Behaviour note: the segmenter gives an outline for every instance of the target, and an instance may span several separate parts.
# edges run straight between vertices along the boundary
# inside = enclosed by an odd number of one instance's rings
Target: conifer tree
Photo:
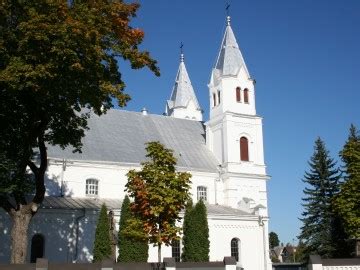
[[[187,209],[185,214],[184,221],[183,253],[182,257],[183,261],[200,262],[204,262],[209,261],[209,253],[210,247],[209,236],[209,232],[207,218],[207,211],[204,203],[201,199],[193,208],[190,205]]]
[[[93,258],[93,262],[98,262],[111,257],[112,250],[111,247],[110,234],[110,230],[109,219],[107,213],[107,208],[105,204],[103,204],[101,208],[97,225],[96,230],[94,243]]]
[[[345,181],[341,187],[341,191],[335,199],[333,204],[335,209],[343,217],[345,229],[350,238],[360,239],[360,137],[355,126],[351,124],[349,137],[340,154],[341,159],[344,163]]]
[[[332,257],[337,253],[340,239],[337,239],[341,228],[334,225],[339,225],[338,219],[334,213],[331,203],[333,198],[339,191],[339,181],[341,173],[337,167],[335,162],[329,155],[329,151],[326,149],[325,144],[319,137],[315,142],[314,152],[309,162],[310,170],[305,173],[303,181],[306,185],[304,192],[303,204],[304,209],[301,220],[303,224],[301,228],[301,233],[299,238],[304,244],[306,248],[304,254],[316,253],[324,257]]]
[[[148,256],[148,245],[147,240],[143,240],[138,238],[136,239],[132,237],[128,234],[126,232],[129,225],[129,220],[135,218],[132,213],[130,209],[130,201],[128,196],[126,196],[122,204],[121,210],[121,214],[119,223],[118,246],[119,249],[118,262],[147,262]],[[141,225],[136,228],[131,228],[132,230],[136,230],[143,234],[143,229]]]

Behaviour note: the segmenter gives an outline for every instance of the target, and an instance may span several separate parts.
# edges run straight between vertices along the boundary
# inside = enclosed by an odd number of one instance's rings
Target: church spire
[[[231,26],[231,20],[230,16],[227,16],[227,24],[224,36],[222,42],[220,50],[216,63],[215,67],[215,71],[216,75],[221,76],[237,76],[242,67],[249,78],[250,76],[245,63],[243,57],[241,53]]]
[[[183,45],[181,43],[180,63],[176,77],[175,82],[170,99],[167,101],[165,114],[172,117],[190,119],[200,121],[202,121],[202,111],[199,104],[197,99],[192,85],[188,74],[186,68],[184,60],[184,56],[182,48]]]

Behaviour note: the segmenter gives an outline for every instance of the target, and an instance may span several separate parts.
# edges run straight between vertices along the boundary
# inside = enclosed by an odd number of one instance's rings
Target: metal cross
[[[180,49],[182,55],[183,53],[183,46],[184,46],[182,42],[180,44]]]
[[[227,2],[226,6],[225,10],[226,9],[227,16],[229,16],[229,12],[230,4],[228,3]]]

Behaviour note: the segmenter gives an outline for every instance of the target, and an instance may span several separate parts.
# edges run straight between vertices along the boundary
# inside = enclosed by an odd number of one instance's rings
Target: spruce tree
[[[338,252],[338,244],[341,239],[337,239],[337,234],[340,229],[334,225],[338,225],[337,218],[333,211],[331,203],[333,198],[339,191],[339,181],[341,174],[334,160],[329,155],[329,151],[326,149],[325,144],[319,137],[315,142],[314,152],[309,162],[310,170],[304,174],[303,182],[306,184],[304,191],[303,205],[304,209],[301,220],[303,224],[301,228],[301,232],[299,238],[303,242],[306,247],[305,253],[308,255],[311,253],[316,253],[327,258],[332,257]]]
[[[135,218],[132,213],[130,207],[130,201],[128,196],[125,196],[121,209],[121,214],[119,224],[118,243],[119,253],[118,258],[118,262],[147,262],[148,256],[148,244],[146,240],[138,239],[133,238],[126,233],[129,220]],[[136,228],[131,228],[139,231],[139,233],[144,233],[141,225]]]
[[[96,230],[94,243],[93,256],[93,262],[98,262],[111,257],[111,253],[112,251],[111,247],[110,234],[110,230],[109,219],[107,213],[107,208],[105,204],[103,204],[101,208],[97,225]]]
[[[349,137],[340,154],[340,156],[344,164],[345,181],[341,187],[340,193],[336,197],[333,203],[335,209],[343,217],[345,229],[351,239],[360,239],[360,137],[355,126],[351,124]]]
[[[198,262],[204,262],[209,261],[209,251],[210,247],[209,236],[209,232],[207,218],[207,211],[204,203],[201,199],[193,208],[190,205],[186,210],[184,219],[184,223],[183,252],[182,257],[183,261]]]

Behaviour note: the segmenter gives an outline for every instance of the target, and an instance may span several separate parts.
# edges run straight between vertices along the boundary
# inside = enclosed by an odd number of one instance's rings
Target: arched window
[[[240,247],[240,240],[236,238],[233,238],[231,241],[231,257],[234,257],[235,258],[238,263],[239,261],[240,249],[239,245]]]
[[[181,251],[180,246],[180,241],[178,240],[172,240],[172,245],[171,243],[172,249],[172,257],[176,259],[175,260],[176,262],[180,262],[180,256],[181,254],[180,249]]]
[[[217,94],[213,93],[213,105],[215,108],[216,104],[216,95]]]
[[[242,88],[238,87],[236,89],[236,100],[237,102],[241,102],[241,89]]]
[[[87,179],[86,182],[86,195],[95,196],[99,195],[98,194],[98,182],[100,182],[96,179]]]
[[[203,186],[198,186],[197,189],[197,199],[198,201],[203,200],[204,202],[207,201],[207,187]]]
[[[32,238],[31,243],[31,252],[30,261],[31,263],[35,263],[37,258],[42,258],[44,257],[44,253],[45,241],[43,235],[39,234],[35,234]]]
[[[219,89],[217,93],[218,93],[218,103],[219,105],[221,101],[221,97]]]
[[[248,144],[248,139],[245,137],[241,137],[240,140],[240,157],[241,161],[249,161],[249,157]]]
[[[244,90],[244,101],[245,103],[249,103],[249,91],[246,87]]]

